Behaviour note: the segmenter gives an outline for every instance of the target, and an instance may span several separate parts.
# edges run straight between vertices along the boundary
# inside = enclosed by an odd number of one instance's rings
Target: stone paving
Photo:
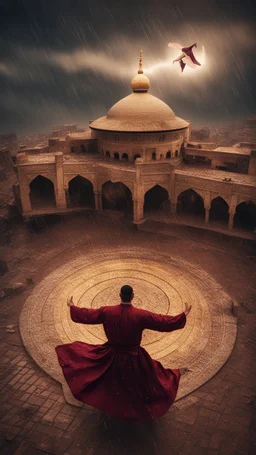
[[[1,257],[6,258],[10,272],[1,279],[4,286],[11,282],[24,282],[29,278],[25,289],[21,294],[8,296],[0,301],[1,369],[0,448],[1,454],[31,455],[36,454],[96,455],[115,454],[191,454],[250,455],[256,452],[255,417],[256,412],[255,329],[255,250],[251,244],[237,239],[225,239],[219,234],[210,233],[186,232],[181,228],[170,226],[170,235],[166,236],[137,230],[123,219],[110,220],[92,214],[85,216],[62,217],[59,223],[47,225],[36,233],[21,223],[11,227],[9,232],[2,237]],[[238,334],[234,348],[228,360],[218,373],[197,390],[176,402],[167,414],[155,421],[145,424],[123,424],[89,407],[81,408],[67,404],[63,396],[60,384],[46,374],[27,353],[23,346],[18,327],[19,317],[24,303],[33,292],[33,281],[37,286],[46,277],[62,266],[83,256],[97,252],[103,248],[127,248],[132,244],[138,248],[149,248],[160,254],[168,254],[177,261],[188,261],[203,270],[215,280],[232,299],[238,300]]]

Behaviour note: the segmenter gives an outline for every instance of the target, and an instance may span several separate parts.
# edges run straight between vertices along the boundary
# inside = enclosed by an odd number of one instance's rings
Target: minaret
[[[135,93],[141,92],[139,93],[147,92],[150,86],[150,82],[148,78],[144,75],[142,65],[142,49],[140,52],[139,63],[139,65],[138,74],[133,78],[131,82],[131,86],[133,90],[134,94]]]

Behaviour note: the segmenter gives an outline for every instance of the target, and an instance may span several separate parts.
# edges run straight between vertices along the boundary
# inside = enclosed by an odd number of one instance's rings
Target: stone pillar
[[[55,155],[56,175],[55,200],[56,198],[56,207],[61,208],[66,208],[67,204],[66,203],[66,197],[64,187],[64,183],[63,162],[63,153],[61,152],[56,152]]]
[[[205,208],[205,224],[208,224],[209,222],[209,216],[210,208]]]
[[[29,185],[24,185],[20,184],[20,194],[22,206],[23,212],[24,214],[32,211],[30,197],[30,189]]]
[[[66,206],[68,209],[71,205],[70,198],[70,194],[68,189],[65,189]]]
[[[133,222],[136,223],[137,223],[143,219],[144,213],[144,201],[138,200],[133,200]]]
[[[102,211],[103,210],[102,197],[102,192],[99,191],[98,194],[98,210]]]
[[[100,210],[101,212],[102,208],[102,193],[98,191],[94,191],[95,204],[95,208],[96,210]]]
[[[208,224],[209,222],[209,221],[210,205],[206,204],[208,205],[204,205],[205,211],[205,224]]]
[[[171,213],[175,215],[177,212],[177,201],[173,202],[171,202]]]
[[[233,212],[229,212],[228,228],[231,229],[233,229],[233,225],[234,217],[235,213]]]

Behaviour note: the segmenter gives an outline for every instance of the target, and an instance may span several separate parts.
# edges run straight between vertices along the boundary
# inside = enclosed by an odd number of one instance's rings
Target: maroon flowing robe
[[[160,362],[153,360],[144,348],[140,346],[143,329],[148,329],[163,332],[170,332],[184,327],[186,323],[186,317],[185,312],[173,317],[154,313],[134,307],[132,304],[122,304],[102,307],[98,309],[90,309],[71,306],[70,311],[71,317],[74,322],[86,324],[103,324],[108,341],[101,345],[92,345],[87,343],[76,341],[72,343],[60,345],[55,348],[66,381],[74,397],[79,400],[119,419],[138,421],[154,419],[164,414],[171,406],[176,396],[180,378],[180,369],[165,369]]]

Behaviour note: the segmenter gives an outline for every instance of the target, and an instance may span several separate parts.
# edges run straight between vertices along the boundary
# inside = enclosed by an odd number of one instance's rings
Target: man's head
[[[133,289],[132,287],[128,285],[123,285],[120,291],[120,295],[122,302],[131,302],[134,296]]]

